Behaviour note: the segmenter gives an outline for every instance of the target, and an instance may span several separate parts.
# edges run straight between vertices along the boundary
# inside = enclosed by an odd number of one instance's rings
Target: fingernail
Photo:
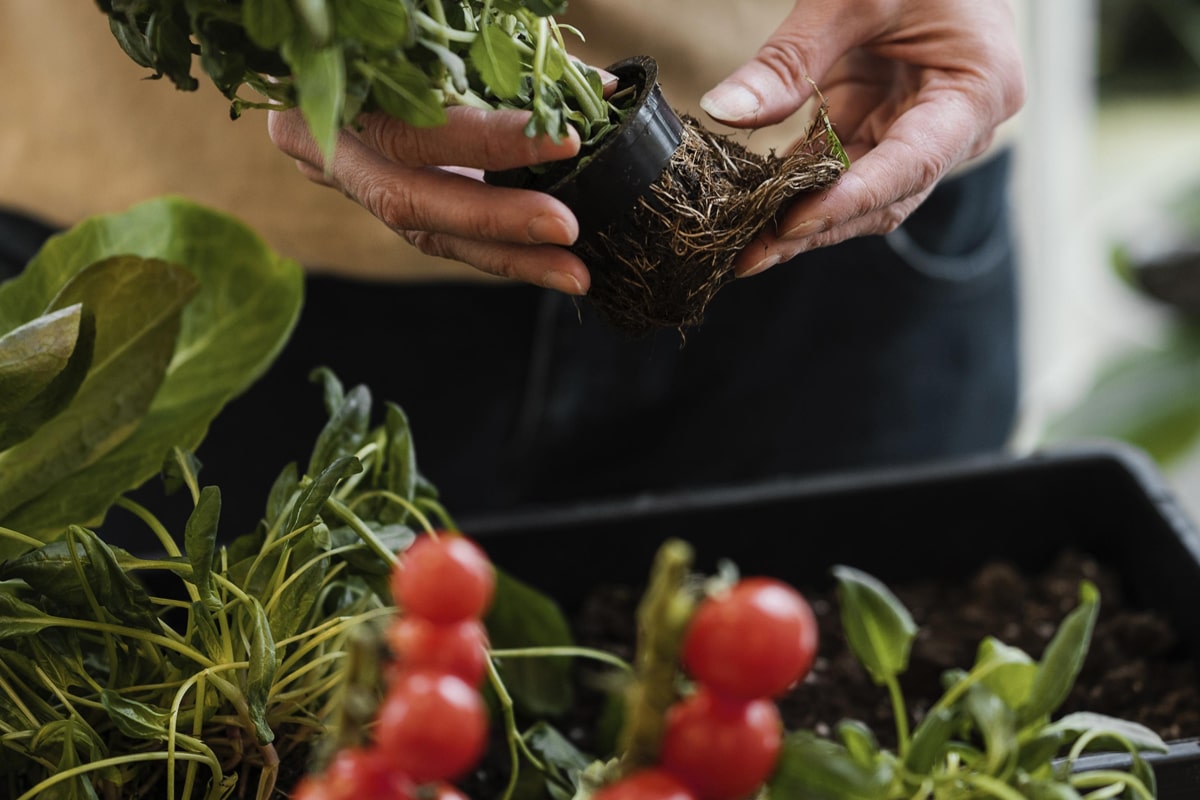
[[[572,244],[574,240],[574,236],[564,221],[554,215],[540,215],[530,221],[527,228],[527,233],[531,242],[536,243],[553,244],[566,246]]]
[[[744,278],[759,274],[776,265],[781,262],[781,256],[776,254],[768,256],[748,269],[737,274],[737,278]]]
[[[583,296],[585,292],[577,278],[568,272],[557,271],[553,271],[545,274],[542,279],[542,284],[546,288],[566,294],[577,296]]]
[[[780,238],[785,239],[799,239],[807,237],[825,230],[827,226],[827,220],[820,218],[804,220],[780,234]]]
[[[726,82],[718,85],[701,98],[700,105],[703,110],[717,120],[735,122],[757,118],[761,108],[758,98],[744,86],[736,83]]]

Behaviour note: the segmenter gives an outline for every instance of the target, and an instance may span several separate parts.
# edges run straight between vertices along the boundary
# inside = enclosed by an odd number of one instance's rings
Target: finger
[[[570,295],[579,296],[586,294],[590,285],[590,276],[583,262],[564,248],[545,245],[529,246],[487,243],[450,235],[418,231],[408,231],[401,234],[413,245],[428,255],[462,261],[490,274],[544,287]]]
[[[813,2],[798,4],[796,9],[776,30],[751,60],[741,66],[701,98],[700,107],[718,122],[735,127],[755,128],[780,122],[796,112],[813,94],[813,82],[819,84],[826,73],[839,57],[867,38],[863,15],[848,13],[850,4],[833,0],[818,0]]]
[[[424,128],[412,126],[381,113],[366,114],[360,120],[361,126],[349,132],[393,162],[411,166],[435,166],[452,165],[488,170],[505,170],[573,157],[579,153],[580,141],[573,128],[558,142],[546,135],[530,136],[524,131],[532,113],[510,109],[488,110],[457,106],[447,109],[447,122],[442,126]]]
[[[413,168],[398,166],[353,139],[340,143],[330,175],[341,189],[395,231],[417,230],[448,234],[484,242],[570,245],[578,235],[578,224],[573,214],[561,201],[541,192],[495,187],[459,174],[436,168]]]

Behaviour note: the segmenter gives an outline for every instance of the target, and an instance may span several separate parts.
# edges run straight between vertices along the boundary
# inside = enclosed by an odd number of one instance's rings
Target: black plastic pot
[[[800,479],[666,495],[636,497],[604,503],[536,509],[495,517],[460,520],[461,527],[481,542],[498,565],[555,597],[571,611],[597,580],[640,583],[662,539],[677,536],[695,545],[698,568],[712,572],[721,558],[731,558],[745,574],[771,574],[808,587],[828,583],[828,567],[839,562],[859,567],[889,582],[912,578],[954,578],[1001,557],[1033,571],[1046,566],[1066,547],[1088,553],[1121,576],[1126,602],[1163,616],[1172,623],[1194,662],[1200,663],[1200,535],[1146,455],[1122,445],[1098,443],[1017,458],[1000,456],[901,470]],[[1200,796],[1200,739],[1170,741],[1170,753],[1150,757],[1157,773],[1160,800],[1193,800]],[[1080,768],[1101,768],[1129,762],[1113,755],[1084,758]]]
[[[658,68],[655,59],[637,55],[611,65],[606,69],[618,77],[617,93],[634,87],[635,98],[619,128],[576,162],[540,173],[523,169],[486,173],[485,180],[494,185],[533,189],[545,192],[563,201],[575,214],[580,225],[580,237],[573,249],[588,263],[602,252],[599,235],[612,226],[619,224],[662,173],[681,141],[683,123],[663,97],[657,80]]]

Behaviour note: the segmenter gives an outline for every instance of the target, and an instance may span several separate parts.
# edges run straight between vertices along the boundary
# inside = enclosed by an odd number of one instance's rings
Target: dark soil
[[[1086,662],[1074,690],[1057,715],[1086,710],[1142,723],[1168,741],[1200,736],[1200,677],[1194,657],[1188,657],[1168,622],[1153,614],[1125,606],[1118,577],[1090,558],[1067,552],[1043,574],[1028,577],[1003,561],[989,564],[963,585],[920,581],[888,585],[911,612],[920,629],[907,671],[900,679],[911,715],[916,721],[941,694],[939,678],[949,668],[970,668],[979,642],[989,634],[1038,658],[1062,619],[1078,604],[1080,580],[1093,581],[1101,591],[1101,610]],[[886,690],[874,684],[846,647],[832,592],[806,591],[801,587],[819,619],[821,643],[819,656],[809,677],[780,703],[788,729],[809,729],[828,736],[838,721],[851,718],[867,723],[885,747],[894,746],[894,720]],[[610,586],[586,604],[575,623],[583,644],[614,650],[630,656],[630,625],[638,592]]]

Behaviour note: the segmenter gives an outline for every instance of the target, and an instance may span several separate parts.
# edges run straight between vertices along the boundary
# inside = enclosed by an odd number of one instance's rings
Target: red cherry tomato
[[[480,758],[487,743],[488,723],[486,708],[478,692],[462,679],[453,675],[428,671],[400,672],[400,677],[389,689],[378,715],[375,738],[379,748],[395,767],[419,783],[454,779],[470,769]]]
[[[696,800],[695,796],[688,787],[672,774],[660,768],[646,768],[607,785],[594,794],[592,800]]]
[[[406,615],[396,619],[387,629],[387,639],[402,671],[425,670],[449,673],[457,676],[473,686],[479,686],[486,671],[487,659],[487,632],[480,620],[468,619],[455,623],[438,624],[421,617]]]
[[[411,800],[414,796],[414,784],[379,751],[372,748],[348,748],[337,752],[321,775],[307,778],[294,796],[312,800],[365,800],[370,797],[391,800]]]
[[[783,730],[778,710],[773,701],[768,699],[743,700],[723,697],[702,688],[691,696],[676,703],[667,712],[660,759],[661,765],[690,787],[699,800],[734,800],[745,797],[759,788],[771,776],[781,747]]]
[[[818,643],[817,623],[809,604],[799,593],[783,582],[769,578],[748,578],[740,581],[727,591],[707,598],[698,606],[686,631],[681,653],[683,665],[695,680],[725,695],[744,698],[771,697],[780,695],[804,677],[812,666]]]
[[[444,624],[482,616],[490,604],[495,584],[494,570],[484,551],[472,541],[459,534],[444,533],[437,537],[422,535],[402,555],[392,575],[392,589],[396,602],[410,614]]]

